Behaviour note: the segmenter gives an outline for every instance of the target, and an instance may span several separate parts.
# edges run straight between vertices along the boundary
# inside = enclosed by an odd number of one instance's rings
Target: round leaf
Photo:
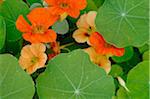
[[[34,83],[29,75],[24,72],[20,67],[18,64],[18,63],[17,59],[10,55],[6,54],[2,55],[0,55],[0,99],[16,99],[20,98],[25,99],[32,99],[32,98],[34,94]]]
[[[37,88],[40,99],[53,99],[51,98],[60,99],[79,99],[77,98],[84,99],[111,99],[114,93],[114,85],[112,77],[106,75],[106,74],[103,69],[100,68],[92,63],[91,62],[87,54],[84,52],[80,50],[76,50],[72,52],[67,54],[61,54],[57,56],[57,57],[50,61],[47,67],[45,72],[41,75],[39,77],[37,81]]]
[[[127,78],[127,82],[126,85],[129,90],[129,92],[128,92],[122,87],[120,87],[117,93],[118,99],[149,99],[149,81],[150,83],[149,78],[149,61],[144,61],[140,63],[130,71]]]
[[[127,78],[127,84],[126,84],[129,90],[130,90],[129,94],[131,98],[132,99],[148,99],[149,97],[149,68],[150,70],[149,66],[149,62],[147,61],[145,61],[140,63],[130,71]]]
[[[21,0],[1,0],[3,1],[0,5],[0,13],[4,18],[6,22],[7,35],[6,36],[7,41],[16,41],[20,39],[21,38],[21,34],[16,28],[16,21],[19,15],[26,15],[29,11],[29,9],[27,5]]]
[[[140,46],[144,45],[148,40],[149,38],[149,19],[148,21],[149,13],[149,1],[147,0],[109,0],[105,0],[105,1],[102,7],[98,10],[98,14],[96,20],[96,25],[99,32],[103,35],[107,42],[117,46],[118,47],[137,46],[137,47]]]
[[[52,28],[56,33],[61,34],[66,34],[69,30],[69,25],[67,21],[68,20],[64,20],[62,21],[57,21],[52,27]]]
[[[2,16],[0,16],[0,50],[4,47],[6,34],[6,25],[4,20]]]
[[[130,99],[130,97],[128,95],[127,91],[122,87],[121,86],[117,92],[117,99]]]
[[[134,53],[133,47],[126,47],[125,50],[125,54],[124,55],[120,57],[114,56],[112,57],[113,61],[118,62],[116,63],[121,63],[127,61],[132,58],[132,57]]]

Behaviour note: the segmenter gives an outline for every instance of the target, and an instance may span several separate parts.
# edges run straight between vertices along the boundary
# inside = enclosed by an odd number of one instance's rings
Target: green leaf
[[[16,58],[15,59],[12,55],[6,54],[2,55],[0,55],[0,99],[16,99],[20,98],[25,99],[32,99],[32,98],[34,94],[34,83],[29,75],[24,72],[23,69],[21,69]]]
[[[6,25],[3,17],[1,15],[0,18],[0,50],[4,47],[6,35]]]
[[[149,65],[149,61],[144,61],[140,63],[129,72],[127,79],[127,84],[126,82],[127,88],[128,88],[130,92],[126,93],[129,95],[130,99],[148,99],[149,97],[149,68],[150,70]],[[122,99],[121,97],[120,99]],[[128,97],[127,99],[129,99]]]
[[[57,21],[52,27],[53,30],[58,34],[64,34],[68,33],[69,29],[69,25],[66,19],[62,21]]]
[[[112,65],[111,70],[109,74],[114,77],[115,77],[119,76],[123,74],[123,70],[122,69],[119,65],[115,64],[116,65]]]
[[[27,5],[21,0],[4,0],[0,5],[0,13],[4,18],[6,22],[7,35],[6,36],[7,41],[15,41],[20,39],[21,38],[21,34],[16,28],[16,24],[15,24],[18,17],[18,16],[22,14],[22,15],[26,15],[29,11],[29,9]]]
[[[39,3],[34,3],[30,6],[30,10],[33,10],[35,8],[41,7],[43,6]]]
[[[147,0],[109,0],[105,0],[105,1],[102,7],[98,10],[98,14],[96,20],[96,25],[99,32],[100,33],[103,35],[107,42],[108,42],[118,47],[122,47],[133,46],[139,47],[143,45],[148,42],[149,36],[149,18],[148,20],[149,14],[148,15],[149,9],[149,1]]]
[[[5,52],[10,53],[13,55],[21,54],[20,53],[20,52],[22,48],[23,44],[23,40],[22,39],[14,42],[10,41],[12,42],[9,42],[7,40],[6,44],[5,48],[6,46],[5,51]]]
[[[130,98],[128,94],[124,88],[122,87],[121,86],[117,92],[117,99],[130,99]]]
[[[34,3],[41,3],[42,0],[26,0],[29,5],[32,5]]]
[[[103,4],[105,0],[93,0],[95,4],[97,7],[98,8]]]
[[[114,93],[114,85],[113,80],[111,76],[107,76],[104,70],[100,68],[92,63],[91,62],[87,54],[84,52],[80,50],[76,50],[66,54],[61,54],[56,57],[52,60],[50,61],[47,67],[45,72],[42,75],[41,74],[37,80],[37,88],[40,99],[53,99],[51,98],[60,99],[79,99],[77,98],[84,99],[111,99]]]
[[[91,11],[92,10],[97,11],[98,9],[94,1],[92,0],[87,0],[87,5],[86,9],[82,10],[85,11]]]
[[[125,54],[124,55],[120,57],[114,56],[112,57],[113,61],[118,62],[116,63],[121,63],[127,61],[132,58],[132,57],[134,53],[133,47],[126,47],[125,50]]]
[[[143,57],[142,56],[143,60],[148,60],[149,62],[150,58],[149,60],[150,53],[149,49],[148,51],[144,52]]]
[[[149,46],[150,45],[146,44],[143,46],[138,48],[141,54],[143,54],[145,51],[149,50]]]

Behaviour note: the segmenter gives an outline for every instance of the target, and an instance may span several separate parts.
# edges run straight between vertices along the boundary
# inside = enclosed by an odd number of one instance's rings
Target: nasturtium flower
[[[27,73],[31,74],[37,70],[38,69],[44,67],[47,59],[47,55],[45,53],[46,48],[44,44],[40,43],[35,43],[37,44],[28,45],[24,46],[22,50],[21,51],[21,55],[19,59],[19,63],[21,67],[25,70],[26,70]]]
[[[45,0],[45,1],[48,5],[49,13],[50,11],[53,15],[60,16],[61,19],[63,19],[67,17],[68,15],[74,18],[77,18],[80,14],[80,10],[82,10],[86,7],[87,3],[86,0],[76,0],[78,1],[74,0]],[[62,17],[64,18],[61,18]]]
[[[31,42],[32,43],[45,43],[52,42],[56,41],[57,36],[55,32],[53,30],[49,29],[48,28],[56,22],[58,18],[55,16],[49,14],[51,13],[48,13],[47,9],[43,8],[36,8],[32,10],[27,16],[28,20],[30,21],[32,25],[31,25],[26,21],[22,15],[19,16],[16,22],[16,26],[19,31],[23,32],[23,38],[27,41]]]
[[[97,53],[94,48],[90,47],[83,50],[87,53],[88,53],[92,62],[98,65],[106,71],[106,73],[109,73],[111,69],[111,63],[108,58],[107,56],[103,55]]]
[[[96,11],[91,11],[86,14],[83,14],[77,22],[76,24],[78,28],[73,34],[73,38],[74,38],[76,42],[81,43],[83,43],[88,42],[89,38],[89,37],[91,34],[92,33],[96,31],[95,22],[95,20],[97,13]]]
[[[48,54],[48,60],[52,60],[51,59],[59,54],[60,54],[61,50],[60,49],[60,43],[58,42],[53,42],[51,43],[50,44],[50,48],[52,51],[52,53]]]
[[[123,48],[118,48],[112,45],[107,43],[102,36],[103,35],[101,35],[97,32],[94,33],[93,32],[89,38],[89,42],[91,46],[95,49],[97,53],[104,55],[111,56],[123,56],[125,51],[125,49]]]

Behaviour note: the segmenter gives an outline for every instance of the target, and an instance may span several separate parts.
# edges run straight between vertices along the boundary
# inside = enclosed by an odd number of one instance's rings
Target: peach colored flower
[[[97,13],[96,11],[90,11],[90,12],[81,16],[79,20],[78,20],[76,24],[78,28],[73,34],[73,38],[74,38],[76,42],[81,43],[83,43],[88,42],[89,38],[89,37],[91,34],[92,33],[96,31],[95,22],[95,20]]]
[[[56,22],[58,18],[54,16],[49,14],[47,10],[48,9],[42,8],[36,8],[32,10],[27,16],[27,18],[28,18],[32,25],[29,25],[29,24],[24,18],[22,15],[19,16],[16,22],[16,26],[19,31],[23,32],[23,38],[27,41],[31,42],[32,43],[45,43],[57,41],[56,40],[57,35],[56,34],[53,30],[49,29],[48,28]]]
[[[82,10],[86,7],[87,3],[86,0],[77,0],[79,1],[73,0],[46,0],[44,1],[48,4],[49,8],[48,6],[49,12],[50,12],[54,15],[59,16],[67,16],[68,15],[74,18],[77,18],[80,14],[80,10]]]
[[[46,49],[45,45],[41,43],[37,43],[37,44],[28,45],[24,46],[21,52],[21,57],[20,55],[19,62],[20,66],[24,69],[30,74],[31,74],[37,70],[38,69],[44,67],[47,59],[47,55],[44,53]]]
[[[113,55],[116,56],[123,56],[125,52],[125,49],[123,48],[118,48],[114,46],[107,43],[102,36],[103,35],[101,35],[97,32],[93,33],[92,33],[89,39],[90,45],[95,49],[97,53],[104,55],[113,56]]]
[[[95,48],[90,47],[86,49],[83,50],[87,53],[88,53],[92,62],[98,65],[105,70],[107,74],[110,72],[111,68],[111,63],[107,57],[103,55],[97,53],[94,49]]]

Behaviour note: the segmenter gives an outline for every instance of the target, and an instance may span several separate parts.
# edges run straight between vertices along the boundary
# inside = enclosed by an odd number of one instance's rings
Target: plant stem
[[[73,42],[71,43],[70,43],[60,46],[60,49],[63,49],[74,44],[74,42]]]

